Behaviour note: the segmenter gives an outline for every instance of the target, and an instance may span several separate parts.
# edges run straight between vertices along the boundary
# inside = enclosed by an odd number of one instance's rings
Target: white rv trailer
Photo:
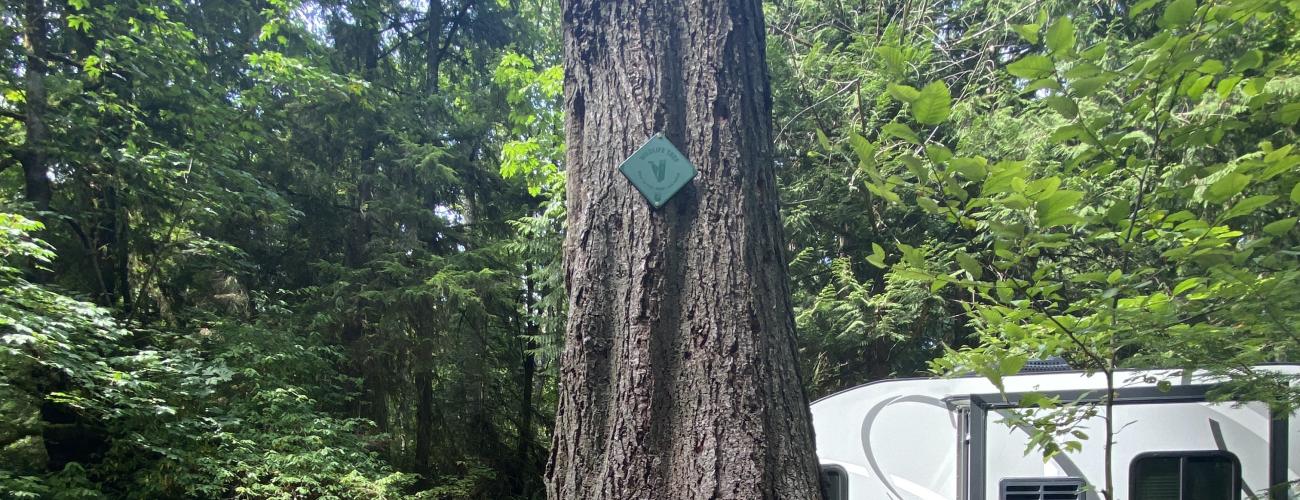
[[[1036,449],[1025,454],[1030,433],[1002,421],[1027,393],[1061,397],[1063,401],[1097,401],[1105,391],[1104,376],[1073,371],[1007,376],[1002,392],[984,377],[888,380],[867,384],[822,398],[811,405],[818,453],[830,500],[1099,500],[1104,481],[1104,421],[1100,414],[1087,420],[1082,450],[1060,454],[1046,463]],[[1112,471],[1117,500],[1219,500],[1300,498],[1300,489],[1275,488],[1271,493],[1258,493],[1272,486],[1300,479],[1300,424],[1288,415],[1272,415],[1266,405],[1256,402],[1212,403],[1205,400],[1212,385],[1195,377],[1180,377],[1178,371],[1122,371],[1116,373],[1115,434]],[[1259,369],[1300,374],[1300,365],[1271,365]],[[1151,378],[1172,382],[1171,387],[1160,387]]]

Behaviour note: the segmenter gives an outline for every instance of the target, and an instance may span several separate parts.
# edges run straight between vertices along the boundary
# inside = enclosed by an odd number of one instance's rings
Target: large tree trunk
[[[772,158],[771,102],[760,0],[567,0],[563,1],[569,221],[565,251],[570,312],[562,361],[560,396],[547,484],[551,499],[709,498],[802,499],[819,497],[810,415],[797,370],[793,327]],[[616,169],[623,160],[655,132],[663,132],[698,168],[699,176],[659,210],[654,210]]]

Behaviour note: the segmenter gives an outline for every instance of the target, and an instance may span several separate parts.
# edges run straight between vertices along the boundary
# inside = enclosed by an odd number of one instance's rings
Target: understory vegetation
[[[566,301],[560,252],[565,224],[558,2],[543,0],[173,0],[23,0],[0,6],[0,420],[0,498],[542,498]],[[1120,383],[1123,367],[1195,368],[1227,379],[1220,396],[1258,400],[1285,411],[1300,405],[1293,381],[1252,367],[1300,359],[1300,152],[1295,149],[1300,106],[1300,3],[1294,0],[968,0],[949,2],[770,0],[764,4],[784,223],[803,377],[810,398],[886,377],[976,373],[998,382],[1034,359],[1056,356]],[[1069,402],[1041,400],[1027,417],[1046,455],[1078,446]]]

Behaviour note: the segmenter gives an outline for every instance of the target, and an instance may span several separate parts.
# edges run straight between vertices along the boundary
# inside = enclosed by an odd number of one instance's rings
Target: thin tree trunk
[[[102,273],[101,282],[105,285],[97,302],[106,307],[119,307],[120,318],[132,317],[132,300],[129,276],[129,259],[130,251],[128,237],[129,228],[126,211],[122,204],[121,193],[117,186],[120,182],[118,169],[112,166],[107,173],[113,180],[112,184],[102,188],[98,195],[104,206],[103,212],[99,214],[101,231],[104,236],[100,243],[101,251],[97,251],[94,257],[100,261],[97,267]],[[141,289],[141,297],[148,291]]]
[[[539,327],[534,319],[541,315],[535,310],[534,283],[532,279],[525,279],[524,296],[524,305],[527,315],[524,319],[524,338],[521,343],[523,360],[520,383],[521,399],[520,404],[518,454],[518,466],[520,473],[520,498],[532,498],[535,468],[532,457],[532,443],[535,438],[533,426],[533,391],[536,367],[536,358],[532,351],[538,348],[534,340],[539,333]],[[531,275],[533,271],[532,266],[527,265],[525,275]]]
[[[122,317],[129,317],[134,316],[134,305],[131,291],[130,262],[131,243],[130,238],[130,222],[129,213],[122,199],[122,194],[115,186],[114,213],[117,245],[114,250],[114,266],[118,282],[116,286],[117,293],[120,297],[120,308]],[[141,298],[147,290],[141,289]],[[179,213],[175,216],[180,217]]]
[[[431,456],[434,427],[433,422],[433,398],[432,377],[428,370],[432,368],[426,368],[416,376],[417,402],[415,459],[417,473],[421,474],[421,483],[429,487],[432,483],[434,469]],[[427,357],[423,357],[422,364],[429,362]]]
[[[429,0],[426,15],[426,56],[427,60],[426,77],[426,90],[431,94],[437,94],[439,90],[440,67],[442,56],[442,49],[440,45],[440,36],[442,32],[443,20],[443,10],[442,0]]]
[[[538,347],[531,339],[525,343],[525,350],[522,370],[521,385],[522,395],[520,407],[520,432],[518,446],[518,460],[520,469],[522,473],[521,482],[521,497],[530,499],[534,486],[534,479],[537,472],[532,455],[532,444],[535,437],[533,426],[533,415],[534,411],[533,394],[536,366],[535,356],[529,351]]]
[[[47,155],[48,132],[45,122],[47,102],[45,79],[48,69],[45,59],[48,30],[44,0],[24,0],[23,19],[25,62],[24,73],[25,85],[25,141],[24,150],[19,159],[24,171],[25,197],[39,210],[48,210],[52,196]]]
[[[764,30],[760,0],[567,0],[563,1],[569,221],[565,247],[569,308],[555,435],[547,474],[549,499],[703,498],[804,499],[820,497],[809,411],[797,369],[793,326],[772,157],[771,99],[764,50]],[[616,170],[620,162],[656,131],[664,133],[698,168],[699,177],[661,208],[655,211]]]

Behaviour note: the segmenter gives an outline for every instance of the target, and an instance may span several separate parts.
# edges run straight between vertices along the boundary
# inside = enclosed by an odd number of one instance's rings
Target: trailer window
[[[821,468],[823,495],[824,500],[848,500],[848,478],[843,468],[835,465],[823,465]]]
[[[1240,496],[1240,465],[1235,456],[1225,451],[1208,451],[1204,452],[1162,452],[1141,454],[1133,460],[1130,469],[1131,492],[1133,500],[1238,500]]]

